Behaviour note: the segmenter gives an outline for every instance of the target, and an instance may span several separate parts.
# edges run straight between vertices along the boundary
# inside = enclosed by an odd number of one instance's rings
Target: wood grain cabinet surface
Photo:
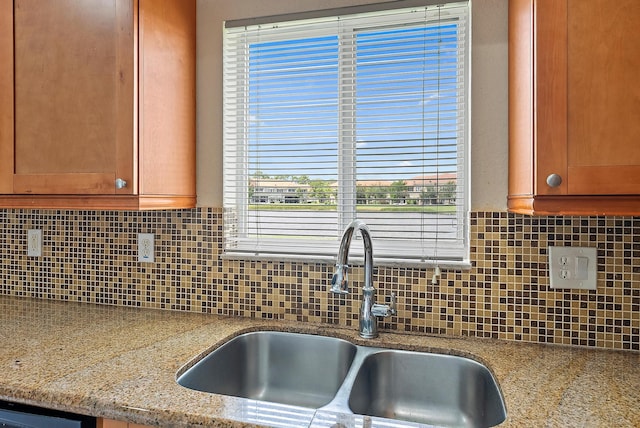
[[[529,214],[640,215],[640,86],[638,82],[640,34],[640,3],[636,0],[509,0],[509,191],[508,206],[510,211]]]
[[[14,0],[0,3],[0,207],[136,209],[195,207],[195,0],[58,0],[54,2],[31,0]]]
[[[130,423],[119,421],[109,419],[99,418],[97,422],[97,428],[150,428],[149,426],[143,425]]]

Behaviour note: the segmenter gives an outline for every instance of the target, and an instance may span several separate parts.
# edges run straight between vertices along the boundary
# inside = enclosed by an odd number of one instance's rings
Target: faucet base
[[[375,316],[364,317],[364,318],[360,320],[359,325],[359,334],[362,338],[369,339],[378,337],[377,320]],[[361,312],[361,316],[363,315]]]

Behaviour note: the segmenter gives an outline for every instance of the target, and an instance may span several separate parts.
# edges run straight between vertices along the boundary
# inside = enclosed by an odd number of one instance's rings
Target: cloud
[[[430,104],[431,101],[434,100],[438,99],[440,96],[440,94],[438,93],[433,93],[418,103],[420,105],[426,105]]]

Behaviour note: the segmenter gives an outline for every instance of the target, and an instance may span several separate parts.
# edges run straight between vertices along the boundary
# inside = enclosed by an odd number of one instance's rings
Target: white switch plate
[[[556,289],[586,289],[595,290],[597,277],[597,249],[592,247],[559,247],[549,246],[549,263],[550,287]]]
[[[150,233],[138,233],[138,261],[143,262],[154,263],[154,234]]]
[[[42,229],[29,229],[27,232],[27,257],[38,257],[42,256]]]

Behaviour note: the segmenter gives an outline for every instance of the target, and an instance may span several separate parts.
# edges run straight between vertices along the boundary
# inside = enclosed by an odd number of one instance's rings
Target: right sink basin
[[[392,350],[373,353],[365,357],[357,372],[349,395],[348,404],[353,413],[451,427],[490,427],[502,423],[506,418],[506,411],[498,385],[488,369],[479,363],[466,358],[448,355]]]

